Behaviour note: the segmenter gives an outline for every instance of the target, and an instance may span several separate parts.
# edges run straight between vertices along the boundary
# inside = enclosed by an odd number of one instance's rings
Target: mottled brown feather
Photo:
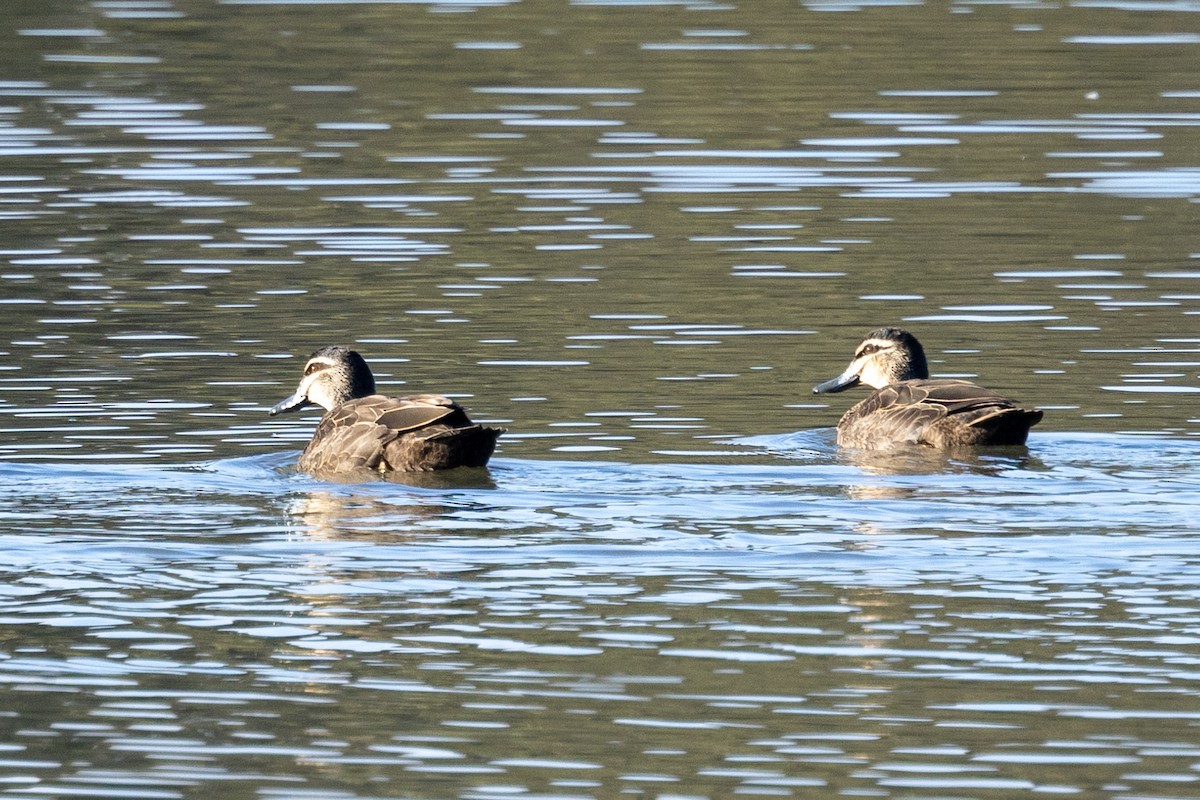
[[[450,399],[436,395],[393,397],[371,395],[342,403],[325,414],[297,464],[301,470],[318,473],[360,469],[410,471],[440,470],[463,466],[484,467],[492,454],[501,429],[472,424],[464,410]]]
[[[880,388],[845,413],[838,424],[837,440],[840,445],[870,449],[877,449],[901,443],[923,444],[939,448],[984,445],[1019,445],[1025,443],[1030,427],[1042,419],[1042,411],[1022,409],[1013,401],[995,392],[968,381],[952,379],[916,379],[896,383]]]

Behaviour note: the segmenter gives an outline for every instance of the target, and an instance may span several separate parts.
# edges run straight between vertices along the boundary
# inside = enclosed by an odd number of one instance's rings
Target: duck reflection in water
[[[980,450],[976,449],[940,450],[923,447],[900,447],[891,449],[868,450],[847,448],[838,455],[838,460],[856,468],[862,473],[858,479],[847,483],[843,490],[845,496],[854,500],[895,500],[920,499],[936,502],[940,497],[952,498],[961,493],[964,482],[976,477],[987,479],[1049,471],[1046,463],[1023,447]],[[886,524],[881,519],[880,528],[887,528]]]
[[[467,467],[485,467],[503,429],[473,424],[462,407],[447,397],[434,394],[392,397],[376,394],[375,379],[362,355],[344,346],[329,346],[312,353],[305,366],[303,376],[295,393],[270,409],[271,416],[316,404],[326,411],[299,460],[298,469],[321,476],[350,475],[367,471],[378,473],[411,473]]]
[[[312,491],[291,497],[286,503],[285,518],[290,535],[314,540],[386,542],[400,540],[430,539],[459,532],[459,517],[464,508],[471,509],[471,489],[494,489],[492,484],[456,482],[448,486],[431,483],[419,487],[438,490],[431,493],[408,492],[398,487],[388,487],[400,473],[386,475],[387,484],[375,483],[376,488],[346,486]],[[466,493],[448,497],[446,489],[459,489]],[[469,473],[486,474],[479,471],[459,470],[458,474]],[[422,474],[428,476],[454,474],[442,472]]]
[[[1014,401],[967,380],[930,378],[924,350],[913,334],[892,326],[870,331],[856,349],[852,361],[842,374],[813,388],[814,393],[836,393],[862,383],[876,390],[842,415],[837,427],[837,443],[842,446],[871,450],[884,449],[905,444],[918,444],[940,449],[980,446],[1024,445],[1030,428],[1042,419],[1043,411],[1020,408]]]

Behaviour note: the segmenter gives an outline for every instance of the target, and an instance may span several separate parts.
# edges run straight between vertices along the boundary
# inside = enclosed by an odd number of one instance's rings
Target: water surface
[[[1200,65],[1194,2],[983,3],[281,2],[274,0],[48,3],[10,0],[0,32],[0,509],[0,791],[20,798],[596,797],[1187,798],[1197,783],[1197,456]],[[369,359],[385,392],[447,392],[507,433],[488,472],[323,483],[293,470],[316,416],[265,417],[267,408],[292,391],[305,355],[329,343],[352,344]],[[813,397],[811,386],[840,372],[861,334],[884,323],[916,331],[938,375],[973,377],[1047,413],[1027,448],[967,454],[838,452],[830,428],[859,394]]]
[[[572,797],[637,792],[717,796],[739,793],[981,797],[1052,793],[1088,796],[1176,796],[1142,788],[1194,785],[1197,538],[1192,521],[1200,490],[1192,442],[1077,434],[1043,437],[1025,453],[960,460],[908,457],[852,465],[816,437],[763,437],[729,446],[778,460],[668,465],[499,459],[488,474],[420,483],[331,484],[288,473],[287,460],[265,455],[170,470],[155,466],[3,467],[8,524],[0,612],[8,643],[0,674],[8,698],[7,781],[17,795],[201,796],[488,796],[513,792]]]

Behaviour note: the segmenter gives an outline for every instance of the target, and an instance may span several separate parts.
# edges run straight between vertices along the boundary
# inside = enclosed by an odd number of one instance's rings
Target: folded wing
[[[462,407],[450,399],[439,395],[420,395],[401,397],[371,395],[341,404],[326,414],[319,424],[299,463],[301,470],[316,472],[355,469],[420,471],[458,466],[484,466],[491,454],[500,430],[473,424]]]
[[[916,379],[883,387],[849,410],[839,424],[838,443],[859,447],[877,447],[883,444],[916,443],[939,447],[1024,444],[1029,427],[1041,420],[1042,411],[1022,409],[1011,399],[969,381],[953,379]]]

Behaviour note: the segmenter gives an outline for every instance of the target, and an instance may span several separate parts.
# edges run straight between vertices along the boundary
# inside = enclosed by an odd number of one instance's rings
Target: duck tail
[[[429,437],[429,441],[441,444],[452,454],[451,458],[458,466],[477,467],[486,466],[495,449],[498,438],[506,429],[476,424],[467,426],[452,428],[441,431]]]
[[[1042,420],[1044,412],[1040,409],[1026,409],[1013,406],[1005,408],[997,408],[993,413],[985,415],[971,421],[971,427],[987,431],[986,435],[981,438],[981,443],[996,445],[1022,445],[1026,442],[1030,428]]]

